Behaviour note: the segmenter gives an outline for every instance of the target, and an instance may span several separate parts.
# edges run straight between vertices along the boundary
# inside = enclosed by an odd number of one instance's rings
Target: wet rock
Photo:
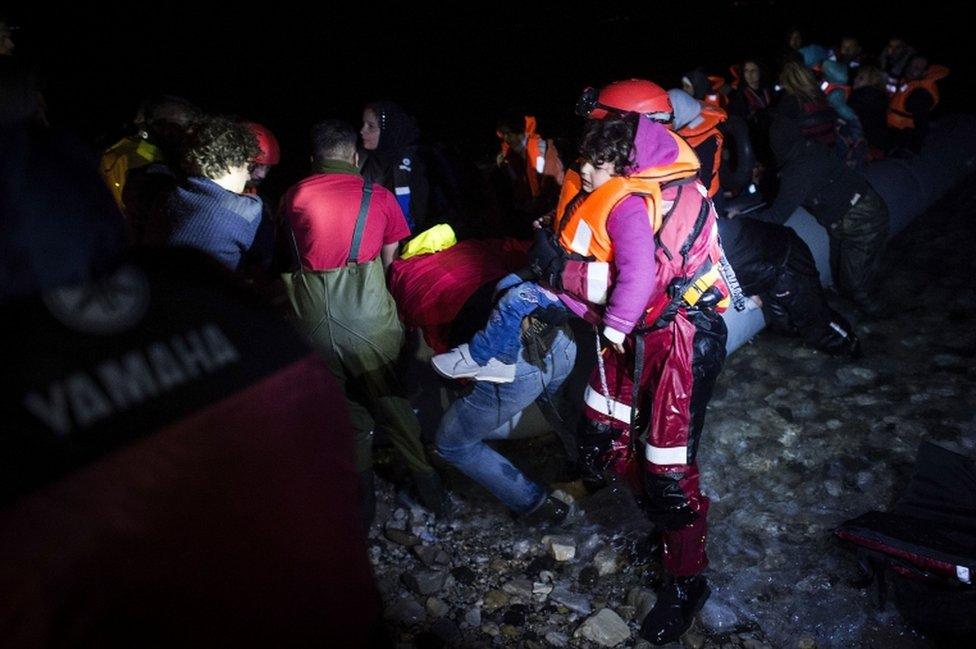
[[[465,614],[463,620],[466,625],[472,627],[479,627],[481,624],[481,610],[479,607],[475,607],[468,610]]]
[[[706,639],[704,635],[695,629],[691,629],[681,637],[681,642],[686,649],[701,649],[704,645]]]
[[[868,384],[876,379],[877,373],[871,369],[849,365],[838,369],[835,373],[838,380],[842,385],[849,386],[855,386]]]
[[[656,602],[656,595],[652,591],[634,586],[627,594],[625,603],[635,609],[635,614],[634,619],[641,621],[653,607]]]
[[[840,497],[843,493],[843,486],[839,480],[833,479],[828,479],[824,481],[824,488],[831,497]]]
[[[492,560],[489,566],[490,571],[494,573],[507,573],[509,570],[509,565],[504,559],[497,558]]]
[[[577,578],[579,585],[585,589],[591,588],[595,585],[599,577],[599,572],[595,566],[585,566],[580,572]]]
[[[593,560],[593,565],[600,576],[605,576],[615,574],[619,569],[619,556],[616,550],[608,547],[601,550],[596,554]]]
[[[435,597],[429,597],[426,602],[426,610],[429,615],[434,618],[438,618],[446,616],[450,611],[450,606],[442,600]]]
[[[537,601],[544,601],[554,588],[552,584],[548,582],[533,582],[533,595]]]
[[[402,546],[411,547],[419,545],[421,541],[420,538],[408,532],[395,528],[387,527],[384,532],[384,536],[390,541]]]
[[[702,622],[710,631],[718,633],[728,632],[738,623],[738,616],[732,608],[721,602],[713,595],[706,602],[702,609],[700,614]]]
[[[422,622],[426,616],[425,608],[410,596],[399,600],[385,610],[385,618],[404,625],[410,625]]]
[[[545,634],[545,641],[551,646],[560,648],[566,646],[569,641],[569,637],[565,634],[560,632],[552,631]]]
[[[574,593],[563,587],[556,587],[549,595],[550,600],[564,607],[581,615],[589,615],[592,610],[590,599],[585,595]]]
[[[520,598],[525,601],[531,600],[533,593],[533,582],[527,579],[515,579],[506,583],[502,586],[502,590],[509,594]]]
[[[430,595],[438,592],[448,585],[448,581],[452,579],[449,573],[440,571],[417,570],[419,571],[406,572],[401,575],[401,581],[409,588],[415,592],[422,595]]]
[[[796,649],[817,649],[818,645],[816,641],[813,637],[809,636],[804,636],[798,640],[796,645]]]
[[[500,636],[507,638],[513,638],[519,635],[520,632],[518,628],[512,625],[508,624],[504,624],[500,626]]]
[[[542,543],[556,562],[565,562],[570,561],[576,557],[576,544],[574,538],[567,536],[560,536],[548,535],[542,538]]]
[[[409,523],[409,516],[407,510],[403,508],[397,508],[393,513],[389,520],[386,523],[386,529],[398,529],[402,531],[406,529]]]
[[[510,598],[508,594],[500,590],[492,590],[485,594],[483,605],[484,610],[491,612],[508,605]]]
[[[450,556],[438,546],[434,545],[416,545],[411,548],[413,553],[422,562],[429,567],[439,566],[443,566],[450,563]]]
[[[482,632],[489,636],[496,637],[499,635],[500,631],[499,626],[493,623],[487,623],[481,626]]]
[[[451,574],[458,583],[465,585],[472,585],[476,579],[477,575],[472,569],[466,566],[459,566],[451,570]]]
[[[518,560],[523,558],[531,553],[533,546],[532,542],[527,539],[522,539],[514,543],[511,550],[512,555],[514,559]]]
[[[629,639],[631,634],[629,626],[612,610],[604,608],[595,615],[586,620],[574,633],[574,637],[586,639],[606,647],[614,647]]]
[[[460,630],[456,624],[445,616],[436,620],[431,626],[431,632],[444,642],[447,646],[455,646],[460,643],[462,636]]]

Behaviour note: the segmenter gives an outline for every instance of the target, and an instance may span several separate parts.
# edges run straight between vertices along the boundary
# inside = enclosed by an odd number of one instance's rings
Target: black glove
[[[530,267],[536,278],[551,288],[558,290],[562,290],[562,273],[565,260],[565,253],[556,240],[552,232],[544,229],[534,231],[534,242],[528,253]]]
[[[694,521],[699,516],[690,506],[679,483],[680,476],[662,475],[644,472],[644,490],[646,497],[645,510],[650,520],[660,528],[668,530],[677,530]]]

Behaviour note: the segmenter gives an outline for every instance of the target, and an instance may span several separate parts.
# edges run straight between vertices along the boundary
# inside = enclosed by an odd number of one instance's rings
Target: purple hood
[[[634,164],[631,168],[631,173],[650,167],[656,167],[670,164],[676,160],[678,155],[678,146],[668,129],[663,125],[641,115],[639,119],[634,141],[634,149],[633,154]]]

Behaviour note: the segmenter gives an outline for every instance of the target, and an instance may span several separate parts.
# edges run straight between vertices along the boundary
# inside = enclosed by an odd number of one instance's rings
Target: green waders
[[[285,277],[291,304],[300,321],[300,326],[313,345],[325,359],[343,389],[350,407],[351,420],[356,436],[356,462],[359,473],[366,473],[372,466],[372,432],[375,425],[381,425],[412,475],[425,474],[432,471],[420,439],[420,425],[401,385],[396,369],[396,362],[404,341],[404,331],[398,317],[395,302],[387,289],[383,267],[379,258],[362,264],[356,263],[372,190],[371,183],[365,183],[363,198],[346,267],[322,271],[299,270]]]

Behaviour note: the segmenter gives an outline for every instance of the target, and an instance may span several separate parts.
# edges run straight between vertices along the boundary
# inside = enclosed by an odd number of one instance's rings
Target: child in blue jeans
[[[470,343],[461,345],[448,352],[434,356],[431,361],[435,371],[442,376],[449,378],[467,378],[496,383],[508,383],[514,380],[518,353],[521,347],[521,332],[522,320],[537,309],[555,306],[565,308],[556,294],[534,282],[523,280],[518,274],[509,274],[498,283],[495,290],[502,294],[493,310],[485,327],[474,335]]]

